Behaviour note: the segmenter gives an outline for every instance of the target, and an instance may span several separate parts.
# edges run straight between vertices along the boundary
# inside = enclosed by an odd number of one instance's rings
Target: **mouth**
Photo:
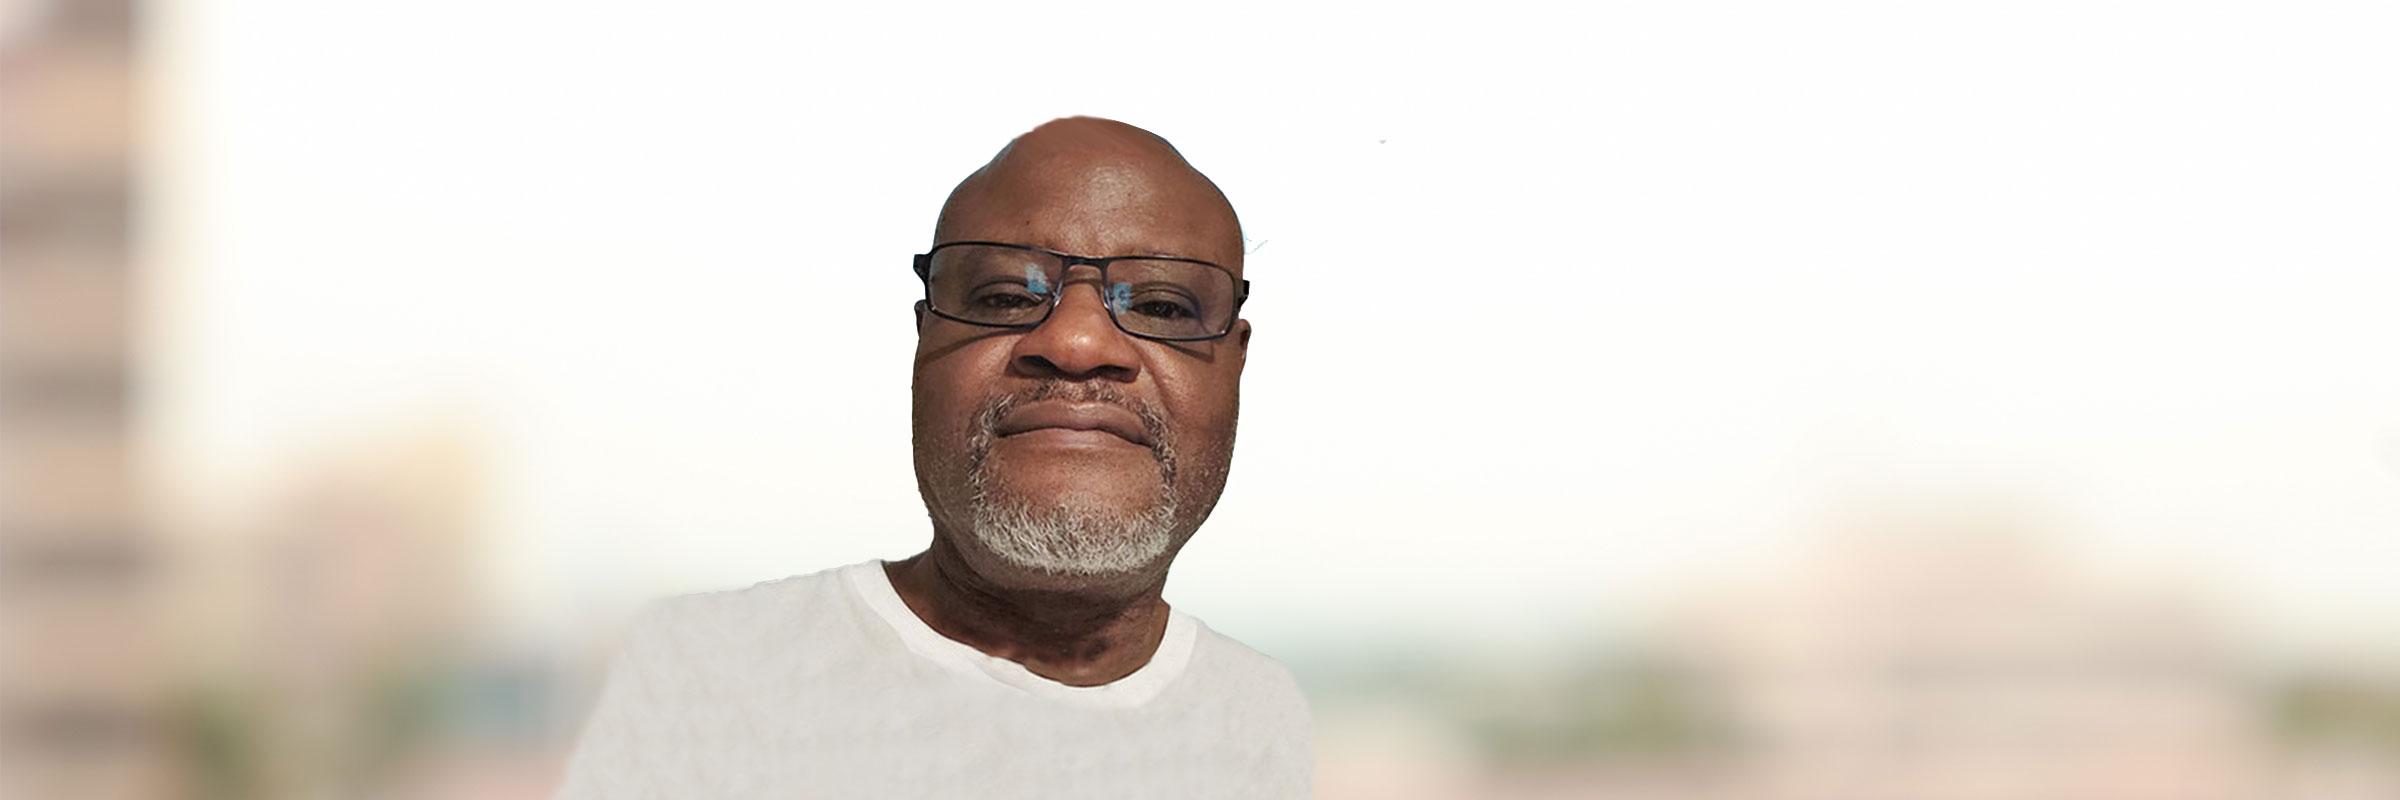
[[[1126,443],[1147,448],[1152,444],[1139,415],[1114,404],[1095,402],[1036,401],[1013,409],[998,421],[993,432],[1002,439],[1020,438],[1068,444],[1109,444]]]

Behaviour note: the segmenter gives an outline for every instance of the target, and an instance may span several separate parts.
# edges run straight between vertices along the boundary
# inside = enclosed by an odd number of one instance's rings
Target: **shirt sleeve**
[[[580,733],[554,800],[641,800],[670,797],[665,760],[678,750],[662,740],[661,731],[671,727],[672,704],[665,695],[672,676],[664,674],[664,609],[656,603],[638,616],[621,649],[612,657],[602,689]]]
[[[1308,798],[1312,794],[1314,754],[1313,747],[1313,718],[1306,697],[1289,671],[1278,664],[1274,666],[1265,691],[1269,706],[1267,743],[1255,774],[1261,779],[1252,796],[1280,798]]]

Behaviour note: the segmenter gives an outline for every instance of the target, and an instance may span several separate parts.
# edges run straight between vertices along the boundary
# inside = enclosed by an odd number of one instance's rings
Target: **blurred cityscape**
[[[136,154],[134,105],[137,52],[130,8],[123,2],[79,2],[41,8],[15,2],[0,5],[0,798],[167,797],[182,786],[180,739],[173,735],[167,634],[158,617],[166,571],[155,521],[144,517],[140,496],[140,361],[134,343],[141,276],[132,240]]]
[[[2352,660],[2334,664],[2277,664],[2239,642],[2210,596],[2192,587],[2120,585],[2086,575],[2034,545],[2044,532],[2021,527],[2028,510],[1972,500],[1925,512],[1921,502],[1894,498],[1884,511],[1842,520],[1816,536],[1812,555],[1755,579],[1699,588],[1648,635],[1590,644],[1580,656],[1496,667],[1490,654],[1401,651],[1347,654],[1307,664],[1321,720],[1320,795],[1331,797],[1432,798],[2108,798],[2379,798],[2400,794],[2400,665]]]
[[[137,19],[123,0],[0,3],[0,798],[353,798],[497,800],[547,796],[610,650],[604,623],[551,642],[512,641],[487,618],[488,462],[495,446],[471,420],[432,418],[353,432],[337,446],[293,453],[261,493],[222,518],[164,518],[147,502],[141,338],[143,278],[135,235]],[[2400,798],[2400,665],[2353,657],[2314,662],[2272,656],[2246,637],[2209,585],[2160,586],[2109,578],[2055,551],[2036,503],[2004,497],[1965,501],[1894,497],[1818,524],[1803,559],[1693,587],[1639,633],[1594,634],[1526,653],[1467,651],[1441,640],[1333,641],[1270,648],[1298,672],[1317,709],[1319,798],[1541,798],[1827,800],[1990,798],[2385,800]]]

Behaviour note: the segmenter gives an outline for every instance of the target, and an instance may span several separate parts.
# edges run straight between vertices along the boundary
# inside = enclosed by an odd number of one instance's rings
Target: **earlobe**
[[[927,304],[925,300],[919,300],[913,306],[915,322],[915,326],[921,331],[924,322],[927,309]]]
[[[1249,344],[1252,332],[1252,325],[1246,318],[1237,322],[1235,337],[1239,348],[1246,351]]]

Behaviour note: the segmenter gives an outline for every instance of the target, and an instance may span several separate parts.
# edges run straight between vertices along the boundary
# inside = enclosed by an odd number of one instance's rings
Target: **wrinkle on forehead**
[[[994,239],[1019,242],[1088,255],[1173,254],[1212,260],[1238,270],[1242,253],[1239,221],[1223,193],[1165,140],[1139,128],[1115,121],[1081,117],[1053,121],[1019,137],[958,185],[943,206],[935,240]]]

